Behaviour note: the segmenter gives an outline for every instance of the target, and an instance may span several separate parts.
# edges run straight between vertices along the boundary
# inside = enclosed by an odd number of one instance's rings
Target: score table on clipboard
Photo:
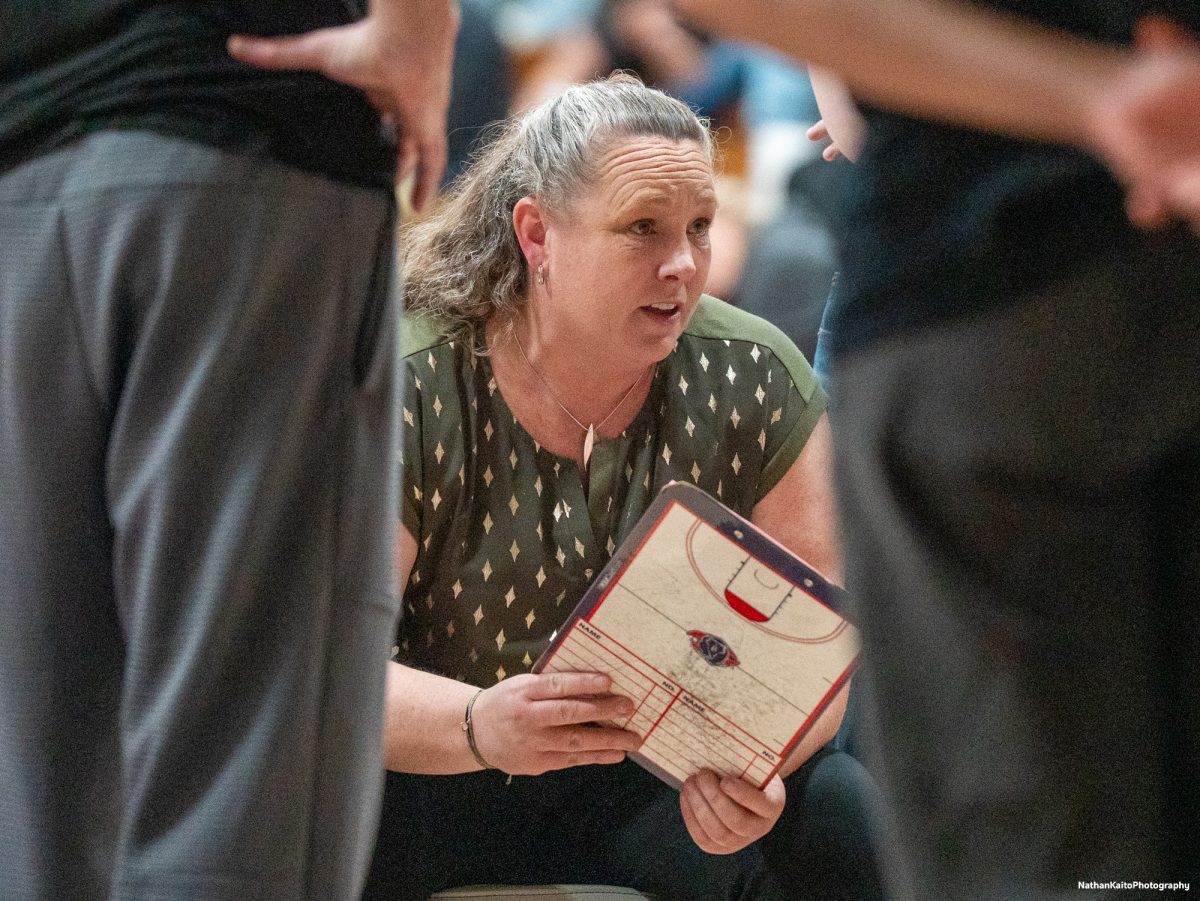
[[[626,720],[613,723],[642,737],[642,747],[630,757],[675,787],[701,768],[738,776],[761,788],[850,677],[860,650],[857,631],[836,609],[844,603],[844,593],[799,559],[697,487],[674,482],[663,489],[630,536],[623,543],[534,667],[534,672],[595,671],[611,675],[613,693],[632,698],[636,711]]]

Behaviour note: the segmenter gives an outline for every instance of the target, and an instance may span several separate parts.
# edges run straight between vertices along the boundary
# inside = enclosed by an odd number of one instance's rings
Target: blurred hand
[[[760,790],[741,779],[731,776],[719,776],[710,770],[704,770],[685,781],[680,796],[681,810],[686,827],[697,846],[709,854],[728,854],[735,853],[768,833],[774,826],[785,806],[786,793],[783,781],[776,775]]]
[[[812,125],[806,132],[806,136],[810,141],[819,142],[827,140],[831,142],[822,150],[822,157],[826,160],[831,162],[843,156],[843,153],[836,143],[831,137],[823,118]]]
[[[229,53],[242,62],[267,69],[316,71],[337,82],[359,88],[399,134],[397,176],[401,179],[415,172],[413,206],[418,210],[435,195],[447,158],[446,122],[451,80],[451,65],[459,18],[456,6],[446,0],[419,2],[412,0],[375,1],[367,18],[345,26],[323,29],[296,36],[269,38],[235,35],[228,40]]]
[[[1137,51],[1111,86],[1099,92],[1088,115],[1088,127],[1095,150],[1127,186],[1127,211],[1134,222],[1145,227],[1156,227],[1173,218],[1184,219],[1200,232],[1200,42],[1173,22],[1159,17],[1149,17],[1140,21],[1135,34]]]
[[[511,677],[484,691],[475,702],[472,716],[474,736],[481,755],[492,766],[513,775],[538,775],[548,771],[587,764],[612,764],[622,762],[626,753],[637,750],[642,740],[635,733],[608,726],[590,726],[585,724],[624,719],[633,714],[635,704],[626,697],[610,694],[611,682],[609,676],[593,673],[554,673]]]

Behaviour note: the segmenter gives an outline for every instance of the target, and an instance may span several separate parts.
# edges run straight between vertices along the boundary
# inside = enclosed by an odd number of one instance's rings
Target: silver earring
[[[536,272],[536,280],[538,285],[545,285],[544,269],[544,265],[539,265]]]

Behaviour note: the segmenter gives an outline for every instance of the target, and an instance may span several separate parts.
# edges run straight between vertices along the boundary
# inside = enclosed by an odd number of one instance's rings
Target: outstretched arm
[[[288,37],[264,38],[240,35],[229,38],[229,53],[243,62],[269,69],[311,70],[363,91],[369,99],[399,130],[398,178],[416,173],[413,204],[418,210],[434,196],[447,159],[446,121],[451,81],[451,66],[459,19],[457,4],[449,0],[372,0],[368,17],[351,24]]]
[[[1134,48],[1118,48],[1083,40],[957,0],[748,0],[734,5],[714,0],[676,0],[683,11],[706,28],[760,42],[836,72],[865,100],[903,112],[1024,138],[1072,145],[1101,157],[1128,186],[1130,216],[1144,224],[1156,224],[1171,214],[1200,225],[1200,47],[1193,37],[1161,18],[1142,21]]]

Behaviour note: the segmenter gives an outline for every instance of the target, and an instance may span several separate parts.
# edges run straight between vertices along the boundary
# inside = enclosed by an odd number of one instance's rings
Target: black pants
[[[687,833],[679,809],[679,793],[633,763],[575,768],[535,777],[507,777],[495,771],[451,776],[389,775],[376,854],[364,898],[370,901],[425,901],[432,891],[469,884],[589,883],[627,886],[652,894],[662,901],[716,899],[807,899],[865,901],[882,897],[869,835],[874,815],[874,785],[857,761],[840,752],[822,751],[786,780],[788,807],[769,835],[734,855],[716,856],[699,851]]]
[[[850,585],[863,627],[870,763],[898,820],[893,876],[903,898],[1074,898],[1079,880],[1185,880],[1200,874],[1200,592],[1200,247],[1193,236],[1131,240],[1089,271],[975,319],[922,330],[848,357],[834,364],[835,433]]]

